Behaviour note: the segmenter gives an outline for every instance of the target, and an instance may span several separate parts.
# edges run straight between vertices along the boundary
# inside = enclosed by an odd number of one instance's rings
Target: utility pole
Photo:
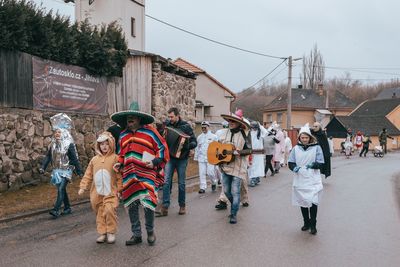
[[[287,130],[290,130],[291,128],[291,122],[292,104],[292,82],[292,56],[289,56],[288,59],[288,87],[287,108]]]
[[[292,65],[293,61],[297,61],[303,59],[301,58],[297,58],[293,59],[292,56],[290,56],[286,59],[288,59],[288,88],[287,113],[287,128],[289,131],[292,127],[291,121],[292,105]]]

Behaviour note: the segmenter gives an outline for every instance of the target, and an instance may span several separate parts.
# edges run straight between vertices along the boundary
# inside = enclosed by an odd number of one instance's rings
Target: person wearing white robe
[[[197,146],[195,149],[194,160],[198,162],[199,166],[200,188],[199,192],[200,194],[204,193],[207,188],[207,182],[206,177],[208,176],[211,181],[212,192],[216,190],[217,181],[217,177],[215,171],[215,166],[208,163],[207,153],[209,144],[214,141],[218,141],[218,137],[209,130],[209,122],[203,121],[201,124],[202,133],[197,138]]]
[[[273,158],[274,164],[275,173],[278,173],[281,165],[280,164],[284,157],[285,145],[285,140],[284,135],[279,125],[277,125],[273,128],[276,130],[276,134],[275,137],[278,141],[275,146],[275,150]]]
[[[301,230],[306,231],[310,229],[310,233],[314,235],[317,233],[316,224],[317,210],[320,200],[323,188],[320,171],[324,164],[324,159],[322,149],[318,144],[315,138],[311,135],[308,123],[305,126],[301,128],[298,138],[298,144],[294,146],[288,159],[289,169],[294,172],[292,192],[292,204],[295,206],[300,206],[304,222],[304,224]]]
[[[284,144],[285,142],[284,155],[284,156],[281,162],[282,167],[283,166],[287,166],[288,162],[288,158],[291,150],[292,148],[292,143],[290,137],[288,135],[287,131],[283,131],[285,139]]]
[[[265,166],[264,165],[264,156],[261,152],[260,154],[252,154],[252,162],[248,170],[249,182],[250,186],[254,186],[260,183],[260,177],[263,177],[265,175],[264,170]],[[252,147],[253,151],[258,150],[262,151],[264,148],[264,139],[263,139],[259,123],[256,121],[254,121],[250,123],[251,129],[251,133],[250,131],[252,142]]]

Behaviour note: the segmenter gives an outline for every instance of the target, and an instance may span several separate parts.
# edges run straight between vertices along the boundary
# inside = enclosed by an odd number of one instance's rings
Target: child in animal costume
[[[288,161],[289,167],[294,173],[292,195],[292,204],[295,206],[300,206],[304,222],[304,226],[300,230],[305,231],[310,229],[310,233],[314,235],[317,233],[316,225],[317,209],[320,200],[323,187],[321,179],[320,171],[324,166],[324,159],[322,149],[318,144],[315,137],[313,137],[307,124],[299,130],[298,143],[291,151]]]
[[[116,209],[119,203],[119,195],[122,190],[122,180],[121,175],[117,173],[113,170],[113,166],[118,160],[118,155],[114,154],[115,148],[115,141],[110,132],[104,132],[98,137],[95,150],[97,155],[91,160],[81,181],[78,193],[80,195],[90,188],[90,199],[92,207],[96,214],[96,220],[97,230],[100,235],[95,242],[99,243],[103,243],[106,241],[111,244],[115,242],[115,234],[117,230],[117,216]]]

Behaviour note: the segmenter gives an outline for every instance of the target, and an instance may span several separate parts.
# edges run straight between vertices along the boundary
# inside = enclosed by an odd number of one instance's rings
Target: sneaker
[[[211,188],[213,192],[216,191],[216,184],[212,184]]]
[[[156,237],[154,233],[154,231],[150,232],[148,232],[147,235],[147,241],[149,245],[149,246],[153,246],[154,245],[156,241]]]
[[[107,242],[108,244],[112,244],[115,243],[116,237],[115,239],[115,234],[111,233],[107,233]]]
[[[205,192],[205,190],[203,189],[201,189],[197,192],[200,194],[204,194]]]
[[[126,246],[136,245],[137,244],[142,243],[142,238],[141,236],[137,237],[136,236],[132,236],[130,240],[127,240],[125,244],[126,244]]]
[[[244,207],[248,207],[249,205],[249,203],[247,202],[243,202],[242,205]]]
[[[97,243],[104,243],[106,239],[106,235],[104,234],[103,234],[99,236],[96,240]]]
[[[218,201],[218,203],[215,207],[215,209],[220,210],[228,209],[227,208],[227,203],[226,203],[222,201]]]
[[[254,179],[251,179],[249,186],[251,187],[255,187],[256,185],[256,183]]]
[[[181,206],[178,213],[179,215],[183,215],[186,214],[186,207],[185,206]]]
[[[59,212],[53,209],[49,211],[49,214],[53,216],[54,219],[55,217],[55,219],[59,217],[60,216]]]
[[[70,208],[66,209],[64,209],[63,212],[62,211],[60,215],[68,215],[72,213],[72,209]]]
[[[237,222],[237,220],[236,215],[231,214],[230,217],[229,223],[232,224],[236,224]]]

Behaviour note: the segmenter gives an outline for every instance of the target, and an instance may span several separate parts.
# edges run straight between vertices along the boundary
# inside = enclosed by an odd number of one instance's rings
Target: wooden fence
[[[32,74],[32,56],[28,54],[24,53],[4,50],[0,49],[0,107],[12,107],[33,109],[33,97]]]
[[[22,108],[33,109],[33,85],[32,62],[32,55],[20,52],[0,49],[0,107]],[[137,89],[135,90],[126,90],[131,86],[124,86],[124,80],[120,77],[111,77],[107,79],[107,85],[108,105],[107,110],[109,114],[129,108],[128,100],[131,98],[136,99],[140,96]],[[151,82],[151,64],[149,73]],[[149,91],[151,96],[151,87]],[[147,94],[145,99],[148,99]]]

